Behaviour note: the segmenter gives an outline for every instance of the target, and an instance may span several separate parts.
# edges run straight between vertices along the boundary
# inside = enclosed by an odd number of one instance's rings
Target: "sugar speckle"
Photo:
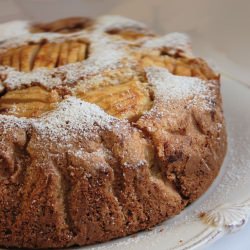
[[[205,82],[198,78],[194,77],[177,76],[172,74],[166,69],[158,67],[147,67],[146,70],[147,77],[150,84],[155,87],[155,91],[156,99],[166,103],[173,100],[178,101],[176,100],[181,100],[189,98],[190,100],[190,105],[197,103],[198,99],[202,99],[204,100],[211,94]],[[208,108],[207,106],[203,108]]]

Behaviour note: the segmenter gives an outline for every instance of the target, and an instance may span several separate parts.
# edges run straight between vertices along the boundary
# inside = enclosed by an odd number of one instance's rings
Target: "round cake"
[[[87,18],[71,18],[48,23],[36,24],[24,21],[17,21],[0,26],[0,220],[0,246],[7,247],[36,248],[59,248],[77,245],[81,246],[106,241],[131,234],[151,227],[178,213],[204,193],[218,174],[226,152],[226,136],[220,89],[220,76],[210,68],[205,61],[192,55],[189,38],[185,34],[173,33],[163,36],[158,36],[141,23],[118,16],[104,16],[94,20]]]

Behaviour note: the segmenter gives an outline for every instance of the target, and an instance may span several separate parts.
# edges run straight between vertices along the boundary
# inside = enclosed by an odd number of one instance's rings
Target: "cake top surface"
[[[134,120],[145,114],[149,114],[159,106],[166,106],[173,102],[178,102],[182,105],[198,105],[200,109],[208,110],[212,108],[209,101],[214,96],[208,83],[217,79],[215,75],[210,76],[210,71],[201,63],[196,61],[192,53],[189,39],[185,34],[173,33],[160,37],[154,34],[142,23],[118,16],[104,16],[93,20],[76,21],[77,25],[72,20],[65,23],[60,27],[59,23],[39,26],[25,21],[16,21],[1,25],[0,50],[0,91],[2,91],[3,107],[4,111],[1,115],[1,99],[0,103],[0,116],[4,123],[32,125],[39,129],[55,135],[66,138],[69,130],[76,130],[80,133],[90,133],[103,127],[108,128],[116,125],[127,126],[126,121],[115,118],[116,113],[113,109],[121,110],[125,99],[127,108],[120,117]],[[46,107],[45,111],[37,117],[13,116],[17,110],[23,108],[23,101],[16,101],[24,92],[17,92],[27,89],[32,90],[35,86],[39,86],[39,91],[45,91],[49,96],[54,90],[59,96],[55,102],[51,102],[53,107]],[[60,60],[63,55],[65,45],[67,49],[67,62],[60,64]],[[23,65],[23,56],[30,58],[28,71]],[[56,58],[51,66],[52,59],[47,60],[46,56],[57,51]],[[77,51],[77,58],[71,62],[69,58],[74,56],[73,51]],[[32,100],[31,105],[38,102],[41,107],[41,99]],[[122,86],[123,92],[116,96],[120,89],[114,86]],[[97,94],[107,101],[94,99]],[[4,102],[6,98],[14,92],[15,96]],[[84,28],[78,29],[79,21]],[[84,51],[84,56],[80,55],[79,51]],[[16,67],[16,57],[20,62]],[[58,32],[50,31],[58,28]],[[102,92],[95,92],[102,88]],[[128,99],[132,100],[127,105]],[[116,99],[117,104],[113,105]]]
[[[58,42],[71,39],[82,39],[90,42],[91,46],[91,50],[87,59],[77,64],[70,64],[54,69],[54,70],[43,68],[30,72],[19,72],[11,68],[0,66],[0,74],[4,74],[8,76],[1,84],[11,89],[19,88],[23,85],[27,85],[33,82],[38,82],[42,85],[50,88],[61,84],[74,82],[81,78],[91,75],[97,74],[101,75],[104,69],[111,70],[117,68],[122,67],[127,63],[132,64],[133,60],[130,58],[125,45],[132,45],[135,43],[140,44],[140,48],[157,49],[164,47],[168,47],[172,50],[181,50],[186,53],[190,53],[190,41],[186,35],[177,33],[172,33],[162,37],[152,37],[146,35],[151,33],[144,24],[125,18],[118,16],[105,16],[97,19],[91,28],[78,32],[68,34],[48,33],[31,33],[28,29],[29,27],[27,22],[13,22],[5,24],[7,27],[11,26],[14,31],[22,26],[24,30],[13,34],[11,34],[12,38],[2,41],[0,48],[0,52],[13,47],[17,47],[24,44],[31,43],[35,43],[45,39],[52,42]],[[117,39],[107,33],[111,30],[118,29],[125,29],[128,28],[136,30],[139,29],[145,36],[135,42],[122,39]],[[8,37],[8,27],[3,33],[3,38]],[[64,75],[63,79],[58,75]]]

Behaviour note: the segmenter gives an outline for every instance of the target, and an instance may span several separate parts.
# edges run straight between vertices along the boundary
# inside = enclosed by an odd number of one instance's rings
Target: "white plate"
[[[208,191],[197,201],[188,207],[179,215],[155,227],[150,231],[141,232],[137,234],[105,243],[86,247],[77,248],[87,250],[115,250],[119,249],[126,250],[150,250],[154,249],[161,250],[184,250],[196,249],[202,246],[209,244],[227,234],[241,229],[246,223],[250,214],[250,146],[250,86],[237,79],[237,77],[230,77],[225,72],[222,76],[222,90],[228,137],[228,152],[222,168],[218,177]],[[200,218],[201,212],[204,216]]]

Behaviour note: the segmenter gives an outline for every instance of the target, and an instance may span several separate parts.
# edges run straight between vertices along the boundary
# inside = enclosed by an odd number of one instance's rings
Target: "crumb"
[[[200,212],[198,216],[199,218],[203,218],[206,214],[205,212]]]

